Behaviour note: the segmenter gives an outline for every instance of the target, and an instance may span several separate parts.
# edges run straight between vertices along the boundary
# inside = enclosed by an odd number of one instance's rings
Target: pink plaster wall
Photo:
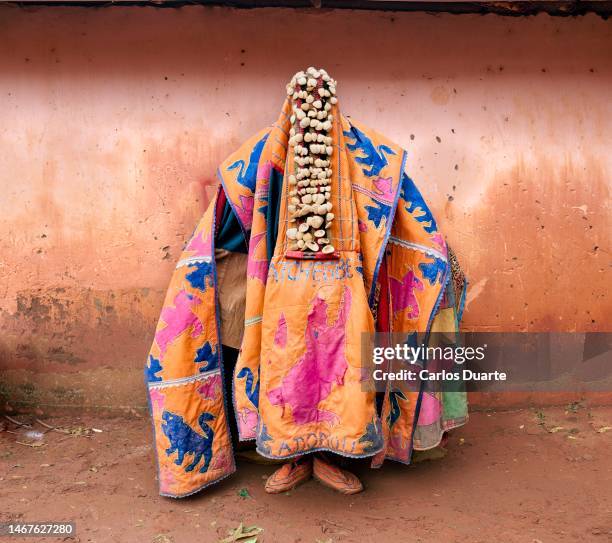
[[[133,8],[21,8],[2,6],[0,12],[0,366],[4,394],[39,405],[143,406],[142,368],[167,282],[181,247],[213,192],[216,165],[247,137],[276,118],[284,96],[284,84],[295,71],[309,65],[324,66],[337,80],[343,110],[402,144],[410,151],[407,169],[427,197],[471,279],[465,327],[492,330],[610,330],[610,224],[612,43],[610,22],[593,15],[573,18],[526,17],[334,11],[246,10],[192,7],[177,9]]]

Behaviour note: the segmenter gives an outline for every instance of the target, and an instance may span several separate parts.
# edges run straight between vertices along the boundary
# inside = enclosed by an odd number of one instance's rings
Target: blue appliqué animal
[[[254,406],[258,408],[259,390],[259,380],[254,384],[254,376],[252,370],[247,367],[243,367],[238,373],[236,378],[241,379],[246,378],[245,387],[247,396]]]
[[[416,186],[410,177],[404,173],[402,177],[401,190],[401,197],[407,205],[405,210],[414,215],[417,222],[422,223],[424,230],[430,234],[438,230],[435,220],[423,198]]]
[[[367,443],[363,451],[365,453],[374,453],[380,450],[383,443],[382,434],[379,421],[373,422],[368,423],[366,427],[366,432],[358,439],[359,443]]]
[[[204,434],[202,435],[194,430],[187,424],[186,424],[181,416],[172,413],[168,411],[164,411],[162,415],[162,429],[170,443],[170,447],[165,451],[168,457],[177,451],[178,455],[175,464],[181,466],[186,455],[193,455],[193,461],[184,468],[186,472],[190,472],[194,470],[203,457],[205,462],[199,470],[200,474],[207,472],[212,456],[212,447],[214,436],[214,432],[206,422],[215,419],[211,413],[203,412],[198,419],[198,423]]]
[[[196,350],[196,356],[193,363],[200,363],[205,362],[204,366],[200,366],[199,371],[203,372],[218,368],[218,362],[217,349],[213,350],[211,343],[207,341],[203,346]]]
[[[146,377],[148,382],[157,382],[162,381],[161,377],[154,374],[159,373],[163,369],[161,365],[160,360],[155,358],[151,355],[149,355],[149,363],[146,368]]]
[[[419,264],[419,268],[421,271],[424,278],[428,280],[431,285],[434,285],[438,279],[442,282],[444,275],[446,271],[447,264],[443,259],[436,257],[430,256],[433,260],[432,262]]]
[[[363,152],[365,156],[361,157],[356,157],[356,162],[364,166],[370,166],[369,170],[362,166],[363,173],[367,176],[378,176],[384,167],[388,165],[387,157],[384,155],[395,155],[396,153],[390,148],[384,144],[375,147],[370,139],[361,131],[357,127],[352,126],[350,131],[344,131],[343,133],[346,138],[354,139],[355,143],[346,143],[347,148],[352,151],[359,151]]]
[[[213,279],[213,272],[212,263],[203,261],[191,264],[188,265],[188,268],[195,268],[191,272],[186,275],[186,279],[190,283],[192,287],[205,291],[207,287],[213,287],[214,284]]]
[[[265,134],[262,139],[257,142],[253,148],[250,155],[248,164],[245,169],[245,162],[241,159],[236,161],[227,167],[228,172],[238,168],[239,169],[236,181],[241,185],[246,187],[254,192],[256,185],[258,164],[264,146],[269,134]]]

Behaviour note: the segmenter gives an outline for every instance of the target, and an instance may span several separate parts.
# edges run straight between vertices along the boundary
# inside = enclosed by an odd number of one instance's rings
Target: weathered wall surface
[[[276,118],[284,95],[284,84],[298,68],[323,65],[336,79],[343,109],[409,149],[407,169],[427,197],[472,281],[464,324],[471,329],[510,331],[610,330],[610,222],[612,42],[609,23],[593,15],[575,18],[474,16],[274,10],[233,11],[214,8],[0,8],[0,301],[0,394],[39,405],[144,406],[142,369],[169,276],[181,248],[214,190],[216,165],[244,139]],[[308,32],[295,33],[298,24]]]

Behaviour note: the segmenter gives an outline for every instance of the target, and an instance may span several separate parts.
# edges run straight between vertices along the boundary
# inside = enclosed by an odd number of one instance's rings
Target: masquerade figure
[[[235,467],[230,427],[234,425],[240,441],[254,440],[259,455],[285,462],[266,482],[266,492],[284,492],[313,477],[344,494],[353,494],[364,489],[358,477],[336,465],[341,457],[371,459],[372,467],[380,467],[386,459],[409,464],[414,450],[436,448],[447,431],[467,421],[467,406],[464,391],[432,392],[400,382],[388,383],[378,395],[371,384],[372,374],[362,359],[363,333],[402,333],[457,332],[466,289],[465,279],[414,182],[405,174],[406,153],[399,146],[340,113],[335,82],[322,68],[298,72],[287,86],[287,98],[277,122],[250,139],[219,167],[220,188],[184,250],[170,284],[148,360],[146,372],[162,495],[182,498],[233,473]]]

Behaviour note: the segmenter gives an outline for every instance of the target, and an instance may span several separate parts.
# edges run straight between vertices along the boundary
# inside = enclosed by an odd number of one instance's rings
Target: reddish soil
[[[480,542],[527,543],[612,541],[612,428],[612,408],[571,407],[473,414],[469,424],[451,435],[445,459],[422,461],[410,468],[390,463],[375,472],[362,463],[353,467],[367,485],[366,493],[345,498],[313,481],[285,495],[266,496],[261,485],[273,467],[240,461],[237,474],[191,498],[180,500],[160,498],[157,493],[148,419],[52,419],[45,422],[60,426],[102,429],[88,437],[50,432],[43,437],[44,445],[34,447],[15,443],[26,438],[9,422],[0,434],[0,521],[15,520],[32,521],[69,520],[76,521],[78,542],[199,543],[217,542],[240,524],[261,526],[264,530],[257,540],[262,543],[369,542]]]

